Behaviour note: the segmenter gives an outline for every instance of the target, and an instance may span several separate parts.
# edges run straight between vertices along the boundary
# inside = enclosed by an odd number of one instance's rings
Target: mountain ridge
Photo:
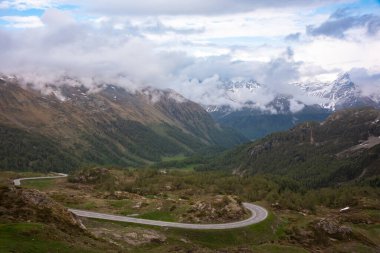
[[[275,133],[257,141],[244,144],[221,155],[209,163],[197,169],[202,170],[209,170],[215,168],[223,169],[238,174],[256,174],[283,175],[302,182],[309,187],[321,187],[380,174],[378,167],[380,163],[379,155],[380,149],[380,110],[372,108],[362,108],[360,109],[348,109],[336,112],[321,123],[313,122],[302,123],[287,131]]]
[[[266,113],[289,113],[298,111],[296,110],[289,110],[281,111],[271,106],[276,100],[287,99],[288,103],[293,99],[300,105],[316,106],[333,111],[341,109],[359,106],[371,106],[380,107],[379,101],[375,97],[380,94],[374,94],[371,96],[364,95],[359,87],[352,81],[349,73],[340,73],[336,79],[330,82],[312,81],[290,83],[289,87],[299,88],[299,91],[304,92],[304,96],[319,98],[319,102],[304,103],[300,101],[290,93],[284,92],[280,92],[273,95],[274,98],[270,101],[264,104],[259,103],[255,100],[254,96],[260,89],[264,90],[268,93],[273,93],[267,85],[258,83],[258,82],[252,79],[232,81],[234,80],[225,80],[219,87],[219,89],[226,90],[224,96],[229,100],[240,103],[240,106],[234,108],[227,104],[223,105],[209,105],[205,104],[204,106],[208,112],[216,112],[219,108],[223,111],[231,111],[250,109],[255,110],[259,109]],[[238,97],[243,95],[242,101],[236,101],[236,99],[231,98],[236,93]],[[249,93],[253,94],[250,98]],[[299,110],[303,108],[300,106]]]
[[[278,94],[271,100],[263,104],[255,102],[255,98],[260,94],[265,94],[270,89],[267,86],[260,84],[253,80],[246,81],[242,80],[236,82],[230,81],[226,81],[220,88],[225,90],[225,94],[226,98],[235,96],[244,98],[248,100],[235,109],[229,105],[204,105],[204,107],[213,117],[218,122],[222,125],[234,128],[248,138],[254,140],[263,137],[268,134],[278,131],[286,130],[296,125],[305,121],[321,121],[327,118],[331,113],[341,109],[368,106],[380,108],[380,104],[375,94],[368,96],[364,95],[360,89],[351,79],[348,73],[343,73],[337,77],[337,79],[331,82],[314,82],[294,83],[289,85],[289,87],[294,87],[303,93],[303,99],[310,99],[313,103],[307,104],[300,101],[296,97],[291,94]],[[232,103],[237,101],[231,99]]]
[[[57,87],[48,86],[52,91],[46,94],[29,86],[22,87],[16,78],[4,79],[0,80],[0,115],[2,131],[1,140],[11,145],[4,146],[2,152],[16,152],[13,156],[23,156],[22,152],[17,154],[18,147],[22,147],[30,145],[29,149],[39,150],[46,157],[36,154],[28,160],[36,162],[33,166],[26,160],[21,164],[17,164],[17,159],[10,159],[11,156],[5,155],[7,161],[1,161],[1,167],[30,167],[34,168],[46,162],[44,169],[54,168],[54,163],[64,166],[65,161],[70,161],[65,169],[83,161],[90,163],[124,165],[136,165],[153,161],[158,161],[161,157],[182,154],[190,154],[200,149],[215,146],[227,147],[246,141],[243,137],[230,130],[220,127],[202,107],[195,103],[180,96],[172,91],[162,91],[151,89],[147,89],[133,93],[116,86],[108,85],[94,92],[83,86],[73,86],[65,85]],[[7,135],[10,131],[15,139],[13,144]],[[57,153],[57,149],[62,151]]]

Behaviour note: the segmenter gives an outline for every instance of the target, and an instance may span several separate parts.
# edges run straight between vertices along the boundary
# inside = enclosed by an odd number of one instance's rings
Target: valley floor
[[[340,212],[340,208],[334,208],[318,205],[314,210],[286,208],[282,203],[272,202],[265,196],[259,203],[270,210],[268,218],[263,222],[243,228],[216,231],[208,230],[191,230],[175,228],[159,227],[93,219],[81,218],[89,234],[80,236],[70,235],[50,224],[44,224],[40,222],[7,220],[1,219],[0,232],[0,252],[51,252],[55,249],[71,249],[67,252],[245,252],[375,252],[379,250],[380,221],[378,200],[371,198],[370,194],[366,198],[361,198],[359,203],[346,212]],[[90,175],[85,173],[67,178],[23,181],[21,186],[26,189],[36,189],[45,193],[51,198],[67,207],[163,221],[190,221],[204,223],[213,223],[217,220],[226,222],[246,218],[248,214],[238,212],[233,217],[220,213],[216,216],[212,216],[212,210],[217,205],[236,204],[233,195],[238,193],[233,177],[215,173],[204,173],[189,171],[170,170],[166,171],[137,170],[108,170],[102,178],[89,183]],[[42,176],[37,173],[30,174],[6,172],[0,172],[0,182],[4,185],[9,184],[13,178],[23,177]],[[255,185],[263,190],[270,184],[256,177]],[[243,201],[254,201],[248,196],[242,195]],[[219,199],[224,201],[214,203],[213,200]],[[240,182],[240,186],[248,186],[244,182]],[[207,206],[200,210],[194,207]],[[256,196],[260,194],[253,187]],[[142,181],[146,187],[141,187]],[[198,185],[206,183],[202,187]]]

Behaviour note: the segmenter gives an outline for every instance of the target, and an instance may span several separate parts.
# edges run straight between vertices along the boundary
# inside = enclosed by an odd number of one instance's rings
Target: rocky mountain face
[[[147,162],[160,160],[163,156],[192,153],[204,147],[219,146],[228,147],[245,141],[245,137],[219,126],[201,106],[188,100],[171,90],[159,90],[149,89],[133,92],[111,85],[102,85],[91,91],[82,85],[62,85],[58,87],[53,85],[48,85],[41,89],[35,89],[30,85],[21,85],[17,78],[1,77],[0,82],[0,134],[2,146],[0,150],[0,167],[10,169],[42,168],[48,170],[52,168],[66,170],[77,166],[82,163],[110,164],[123,165],[135,165]]]
[[[253,174],[269,174],[273,176],[282,175],[303,183],[309,187],[323,187],[328,185],[366,178],[380,174],[379,166],[380,162],[379,156],[380,150],[380,110],[368,108],[348,109],[336,112],[321,123],[303,123],[285,132],[276,133],[254,142],[246,144],[216,158],[207,165],[197,168],[206,170],[216,168],[229,170],[238,174],[248,173]]]
[[[265,94],[270,93],[267,87],[252,80],[235,82],[228,81],[220,88],[225,89],[225,96],[233,101],[237,98],[242,98],[246,101],[239,109],[235,109],[228,105],[206,105],[205,108],[213,117],[218,122],[222,125],[234,128],[250,139],[257,139],[273,132],[285,130],[305,121],[321,121],[328,117],[333,111],[349,108],[368,106],[379,108],[380,104],[376,94],[372,96],[364,96],[359,88],[350,78],[349,73],[341,74],[335,81],[329,83],[315,82],[297,83],[293,84],[305,97],[309,97],[317,102],[307,105],[294,98],[291,94],[277,95],[269,102],[265,104],[261,104],[253,99],[251,101],[249,96],[255,97],[259,94]]]
[[[379,107],[380,105],[378,101],[373,97],[364,96],[359,88],[350,78],[349,73],[344,73],[332,82],[328,83],[320,83],[316,82],[312,83],[296,83],[295,85],[299,87],[309,96],[321,98],[325,100],[325,102],[319,103],[321,107],[334,111],[341,109],[357,107],[366,106],[370,106]]]

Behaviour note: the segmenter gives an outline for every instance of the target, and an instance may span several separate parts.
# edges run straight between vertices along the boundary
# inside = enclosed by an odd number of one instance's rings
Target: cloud
[[[301,33],[299,32],[295,33],[293,33],[286,36],[285,39],[287,41],[298,41],[300,39]]]
[[[111,8],[132,8],[123,14],[106,10],[110,15],[95,15],[82,9],[64,11],[48,8],[38,20],[39,25],[29,29],[18,29],[0,28],[0,58],[7,61],[0,61],[0,73],[23,75],[26,80],[33,81],[37,88],[44,88],[45,83],[63,84],[62,76],[69,76],[75,78],[91,89],[98,84],[110,83],[135,91],[149,86],[162,89],[171,88],[198,103],[220,105],[227,104],[235,108],[243,106],[245,102],[254,101],[257,106],[263,107],[278,95],[292,95],[291,107],[296,111],[302,106],[298,101],[308,104],[316,102],[289,83],[296,82],[301,78],[326,75],[333,76],[338,72],[360,67],[374,70],[378,69],[379,51],[378,34],[364,36],[353,33],[351,28],[347,28],[342,34],[348,34],[355,39],[348,40],[330,36],[308,36],[302,33],[307,23],[318,24],[326,21],[327,15],[301,16],[293,9],[285,9],[280,12],[276,9],[261,9],[253,12],[228,15],[216,15],[244,11],[237,9],[244,5],[247,9],[278,7],[285,3],[277,1],[249,1],[237,0],[233,10],[210,9],[212,5],[216,5],[216,1],[176,1],[173,6],[168,5],[158,6],[157,3],[171,3],[170,0],[150,1],[151,5],[142,6],[140,2],[120,1],[111,0],[106,4],[115,3]],[[247,88],[233,94],[220,89],[223,83],[232,80],[253,79],[265,86],[252,92]],[[88,9],[100,8],[104,1],[79,1]],[[329,20],[343,19],[353,16],[343,10],[334,13]],[[27,18],[22,22],[13,16],[14,21],[7,17],[9,24],[27,27]],[[376,28],[376,22],[368,23],[364,25],[366,35]],[[190,7],[188,15],[179,16],[185,7]],[[172,16],[144,16],[155,15],[160,13],[173,14]],[[293,7],[302,1],[291,1]],[[221,2],[232,3],[228,0],[220,0]],[[50,2],[52,6],[59,2]],[[215,15],[197,15],[202,13]],[[141,8],[140,12],[133,8]],[[311,1],[315,4],[320,1]],[[79,17],[78,13],[85,15]]]
[[[0,20],[7,22],[7,26],[17,28],[34,28],[43,26],[43,22],[41,20],[38,16],[2,16],[1,15]]]
[[[365,96],[373,96],[375,93],[378,97],[379,95],[378,99],[380,99],[379,92],[380,90],[380,72],[378,71],[374,73],[369,73],[368,69],[360,68],[355,68],[349,71],[349,73],[351,78],[354,83],[359,84],[361,85],[359,86]]]
[[[75,23],[75,19],[73,18],[69,12],[56,9],[52,8],[46,10],[42,16],[41,18],[42,22],[46,25],[50,25],[58,27],[67,25],[74,24]]]
[[[178,28],[170,26],[164,24],[159,20],[155,20],[150,22],[145,23],[143,27],[140,27],[141,32],[150,33],[155,33],[159,34],[170,33],[185,34],[183,35],[190,34],[197,34],[202,33],[206,30],[205,29],[204,27],[200,28]]]
[[[254,101],[259,106],[263,106],[268,103],[279,93],[293,94],[297,95],[293,87],[286,85],[299,77],[298,69],[301,63],[293,60],[293,50],[288,48],[282,54],[268,62],[252,61],[234,61],[231,55],[225,55],[199,58],[189,55],[182,51],[158,50],[156,45],[143,37],[128,36],[124,30],[117,30],[106,24],[96,27],[84,22],[76,22],[67,11],[49,10],[41,17],[44,26],[35,29],[17,30],[0,30],[0,47],[7,50],[0,50],[0,58],[9,60],[0,62],[0,71],[9,74],[15,74],[34,84],[36,88],[44,89],[46,83],[52,83],[58,85],[68,82],[63,77],[68,76],[78,80],[90,89],[95,89],[97,85],[108,83],[120,86],[132,91],[142,89],[148,86],[161,89],[171,88],[198,103],[219,105],[227,104],[235,108],[242,107],[246,101]],[[220,87],[223,83],[231,79],[253,79],[266,85],[266,89],[260,89],[252,93],[246,91],[227,95]]]
[[[376,35],[380,29],[380,16],[372,14],[356,15],[350,15],[350,11],[347,9],[339,9],[329,17],[330,18],[318,26],[307,26],[307,34],[313,36],[326,36],[338,38],[346,38],[346,32],[351,29],[358,28],[364,28],[368,35]]]
[[[229,105],[232,109],[237,109],[248,105],[268,111],[267,105],[271,102],[278,96],[283,96],[290,97],[291,111],[297,111],[303,108],[304,104],[310,105],[321,102],[317,98],[306,96],[298,87],[291,84],[299,79],[299,69],[302,63],[294,61],[293,56],[294,52],[291,48],[287,48],[281,55],[268,62],[250,61],[234,61],[227,55],[196,60],[183,69],[180,73],[189,80],[178,81],[175,87],[170,87],[179,91],[190,99],[201,104],[214,105]],[[244,87],[237,89],[226,89],[226,84],[233,80],[251,80],[253,79],[262,85],[252,90],[248,87]]]
[[[62,1],[56,0],[6,0],[0,2],[0,9],[15,9],[19,10],[38,9],[46,9],[54,7],[59,5]]]
[[[308,1],[298,0],[284,0],[280,1],[274,0],[258,0],[254,1],[250,0],[195,0],[189,1],[167,0],[142,0],[138,1],[130,0],[111,0],[107,1],[99,0],[84,0],[79,4],[91,11],[105,14],[118,15],[200,15],[209,14],[213,15],[237,13],[249,12],[261,8],[283,8],[298,7],[300,8],[314,6],[319,6],[323,4],[330,3],[333,1],[321,0],[312,0]],[[341,0],[336,0],[332,2],[344,2]]]

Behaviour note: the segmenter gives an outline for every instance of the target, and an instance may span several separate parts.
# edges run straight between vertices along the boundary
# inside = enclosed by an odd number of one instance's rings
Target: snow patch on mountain
[[[312,105],[333,111],[344,108],[359,106],[380,106],[380,94],[372,94],[368,96],[363,95],[361,90],[351,79],[348,73],[338,75],[337,79],[331,82],[320,82],[316,81],[295,83],[291,84],[292,87],[297,87],[292,92],[300,91],[297,95],[293,94],[279,94],[265,86],[264,84],[260,84],[253,80],[243,81],[245,80],[235,81],[231,81],[225,82],[221,89],[225,90],[225,97],[236,103],[240,103],[241,107],[236,109],[227,106],[215,105],[208,105],[204,108],[209,112],[226,112],[235,110],[260,109],[264,112],[279,113],[287,113],[300,111],[307,105]]]

